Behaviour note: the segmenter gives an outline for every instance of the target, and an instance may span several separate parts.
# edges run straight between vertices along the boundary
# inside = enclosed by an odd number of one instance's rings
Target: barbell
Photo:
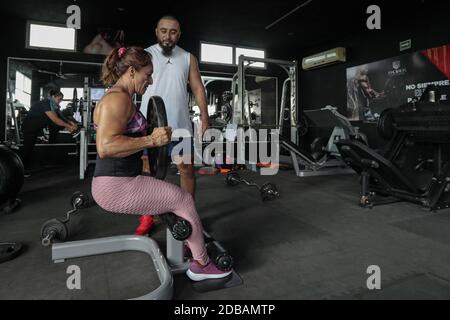
[[[65,218],[57,218],[46,221],[41,228],[40,234],[41,238],[41,244],[44,246],[50,246],[55,239],[64,242],[77,233],[83,228],[82,221],[82,215],[78,213],[78,210],[86,208],[93,203],[86,194],[80,191],[77,191],[71,195],[70,204],[73,209],[67,212]]]
[[[261,186],[255,183],[242,179],[238,173],[234,171],[230,173],[226,176],[226,181],[227,185],[234,187],[240,184],[240,183],[244,183],[249,186],[257,188],[260,192],[261,197],[263,201],[271,201],[276,199],[280,197],[279,192],[275,184],[268,182]]]

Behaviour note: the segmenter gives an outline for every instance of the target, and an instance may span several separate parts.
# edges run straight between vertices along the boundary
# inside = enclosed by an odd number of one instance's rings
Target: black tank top
[[[142,174],[142,151],[141,151],[124,158],[106,158],[102,159],[97,155],[95,171],[94,172],[94,177],[106,176],[123,177],[135,177]],[[136,112],[127,125],[124,135],[130,137],[141,137],[146,135],[147,131],[147,121],[141,112],[136,107]],[[109,93],[118,91],[113,88],[108,91]]]

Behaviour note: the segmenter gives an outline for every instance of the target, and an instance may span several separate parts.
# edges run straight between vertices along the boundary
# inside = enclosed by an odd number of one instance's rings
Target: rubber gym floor
[[[245,171],[241,175],[258,183],[269,181],[276,183],[282,196],[274,202],[262,203],[257,190],[243,186],[232,188],[225,185],[223,175],[197,177],[197,208],[205,227],[235,258],[235,270],[244,281],[241,286],[203,293],[196,292],[185,274],[175,276],[175,299],[203,300],[294,299],[450,299],[450,210],[429,213],[415,204],[399,203],[367,209],[358,207],[359,179],[356,175],[298,178],[290,171],[283,171],[273,177],[264,177]],[[24,203],[15,214],[0,217],[0,240],[23,242],[27,250],[17,259],[0,265],[0,299],[125,299],[139,296],[153,290],[159,283],[152,262],[142,254],[129,252],[78,259],[55,265],[50,258],[50,248],[41,246],[39,234],[41,226],[46,220],[62,216],[70,209],[69,200],[72,193],[77,190],[88,191],[90,180],[79,181],[77,167],[65,167],[36,174],[26,180],[19,197]],[[73,240],[90,239],[117,235],[132,234],[138,222],[138,217],[108,214],[96,206],[83,210],[86,222],[83,230]],[[80,266],[82,273],[82,289],[74,291],[66,289],[67,267],[74,264]],[[368,267],[373,265],[381,267],[381,290],[367,290]],[[165,249],[165,228],[159,222],[150,235]],[[180,178],[173,171],[167,178],[176,184]]]

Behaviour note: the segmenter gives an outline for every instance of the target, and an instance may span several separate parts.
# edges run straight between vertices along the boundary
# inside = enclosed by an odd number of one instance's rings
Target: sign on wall
[[[351,120],[372,122],[377,121],[382,111],[387,108],[396,108],[403,104],[410,102],[415,98],[420,98],[428,85],[432,84],[438,87],[442,100],[447,102],[450,98],[450,44],[445,46],[429,49],[354,67],[347,69],[347,115]]]

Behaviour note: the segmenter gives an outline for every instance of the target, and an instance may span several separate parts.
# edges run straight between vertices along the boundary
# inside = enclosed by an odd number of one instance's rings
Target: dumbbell
[[[167,213],[160,215],[160,217],[170,231],[175,240],[179,241],[183,241],[187,239],[191,236],[192,232],[192,228],[191,224],[187,221],[177,216],[173,213]]]
[[[222,245],[212,237],[205,231],[203,231],[207,252],[209,257],[219,270],[226,272],[231,270],[233,267],[234,261],[232,257]]]
[[[232,172],[227,175],[226,180],[227,185],[232,186],[236,186],[243,182],[244,183],[249,186],[257,188],[260,192],[261,197],[263,201],[270,201],[274,200],[280,196],[280,195],[275,184],[269,182],[260,187],[259,185],[255,183],[249,182],[246,180],[241,178],[239,174],[236,172]]]

